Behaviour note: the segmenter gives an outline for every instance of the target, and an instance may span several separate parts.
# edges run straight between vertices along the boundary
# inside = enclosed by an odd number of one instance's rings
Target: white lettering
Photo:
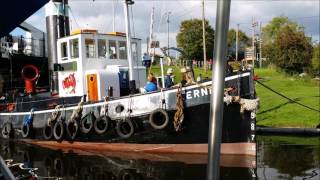
[[[206,88],[202,88],[201,91],[201,96],[207,96],[208,94],[208,89]]]
[[[192,96],[191,91],[187,91],[186,96],[187,99],[192,99]]]
[[[210,87],[209,92],[210,96],[212,93],[212,89]]]
[[[193,93],[194,93],[194,97],[200,97],[200,91],[198,90],[194,90]]]

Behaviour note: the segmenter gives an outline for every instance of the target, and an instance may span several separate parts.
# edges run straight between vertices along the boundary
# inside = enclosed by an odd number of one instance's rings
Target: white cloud
[[[235,28],[237,23],[240,23],[240,29],[246,32],[250,35],[251,21],[253,16],[257,20],[265,24],[274,17],[282,15],[291,18],[305,27],[305,32],[310,35],[319,42],[319,1],[314,0],[300,1],[289,0],[283,1],[255,1],[233,0],[231,6],[230,27]],[[132,8],[133,9],[135,34],[144,41],[149,34],[150,15],[152,7],[155,7],[155,34],[162,45],[166,45],[167,41],[167,26],[166,19],[163,15],[166,11],[171,11],[170,22],[170,40],[175,46],[175,37],[179,29],[180,22],[185,19],[196,18],[201,18],[201,0],[196,0],[156,1],[136,0]],[[70,0],[69,2],[72,12],[70,16],[73,28],[77,28],[77,24],[82,28],[94,28],[102,32],[112,31],[112,1]],[[116,20],[116,31],[124,31],[123,10],[123,0],[115,0]],[[211,25],[215,27],[216,1],[206,0],[205,14]],[[45,17],[42,9],[34,15],[30,17],[27,21],[37,27],[43,30],[45,29]],[[294,19],[298,17],[314,17],[308,18]],[[161,16],[163,21],[160,24]],[[318,16],[317,18],[313,16]]]

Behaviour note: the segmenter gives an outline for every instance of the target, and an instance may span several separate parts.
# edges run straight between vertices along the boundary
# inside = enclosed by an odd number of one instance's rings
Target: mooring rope
[[[271,88],[258,80],[256,80],[257,83],[269,90],[282,97],[288,100],[289,100],[289,102],[297,104],[308,109],[313,111],[320,112],[320,110],[303,104],[296,101],[280,93]]]

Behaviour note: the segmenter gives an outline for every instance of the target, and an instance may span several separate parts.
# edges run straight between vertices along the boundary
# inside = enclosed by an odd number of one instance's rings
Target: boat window
[[[86,55],[87,58],[95,58],[96,51],[95,44],[95,40],[93,39],[85,39]]]
[[[127,53],[126,42],[124,41],[119,41],[119,59],[127,59]]]
[[[70,41],[70,45],[71,51],[70,49],[71,53],[71,58],[79,58],[79,43],[78,38],[76,39],[71,39]]]
[[[109,40],[109,49],[110,57],[108,58],[113,59],[117,59],[117,48],[116,41],[114,40]]]
[[[106,40],[102,39],[98,39],[98,57],[100,58],[104,58],[108,57],[107,54]]]
[[[62,42],[61,45],[61,59],[63,60],[67,60],[68,58],[67,43],[68,42]]]

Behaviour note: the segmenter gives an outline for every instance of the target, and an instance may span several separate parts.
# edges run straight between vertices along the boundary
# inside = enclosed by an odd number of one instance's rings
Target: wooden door
[[[88,74],[87,77],[87,83],[88,93],[88,97],[89,101],[98,101],[98,92],[97,75],[95,74]]]

